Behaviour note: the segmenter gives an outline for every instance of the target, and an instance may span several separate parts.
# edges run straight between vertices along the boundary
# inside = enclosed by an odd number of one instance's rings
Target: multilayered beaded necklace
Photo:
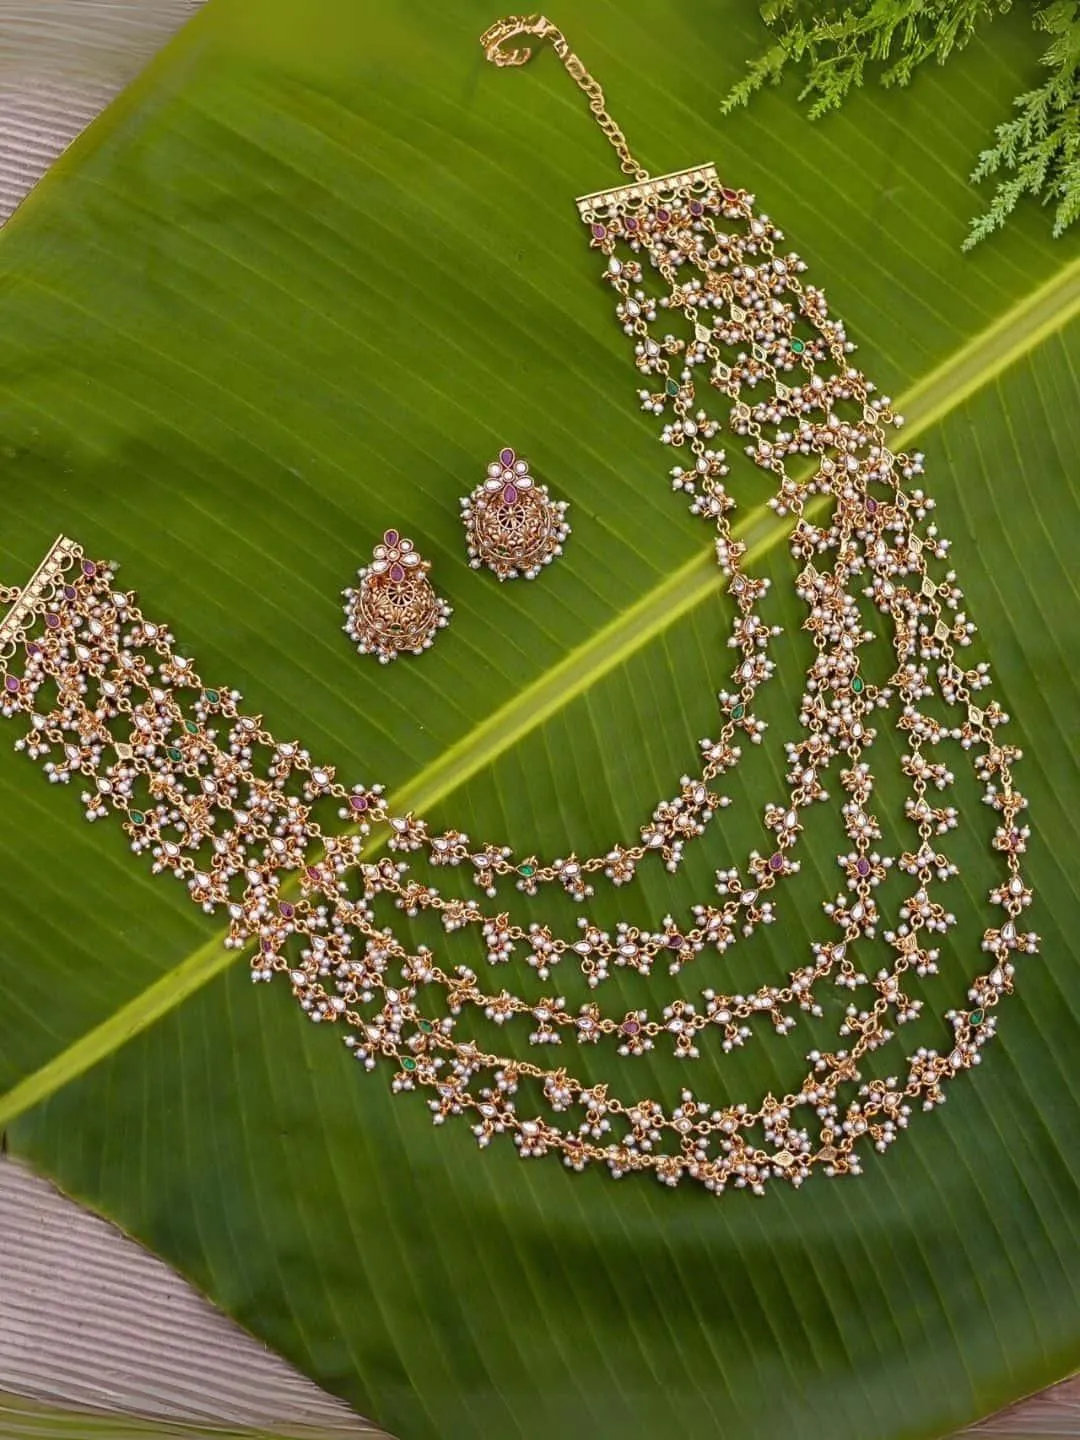
[[[654,809],[636,841],[548,862],[395,812],[380,785],[345,787],[298,742],[281,742],[241,708],[238,691],[208,688],[165,625],[147,620],[108,566],[61,538],[24,591],[0,591],[1,712],[31,719],[21,747],[57,782],[79,781],[89,820],[119,812],[134,851],[180,879],[203,910],[227,912],[230,947],[253,947],[252,979],[285,978],[311,1021],[335,1027],[367,1070],[388,1063],[395,1091],[423,1091],[436,1121],[466,1116],[480,1145],[508,1134],[524,1158],[554,1153],[576,1171],[598,1161],[616,1175],[649,1170],[670,1186],[689,1176],[715,1191],[856,1171],[865,1144],[887,1149],[916,1105],[938,1105],[948,1079],[976,1063],[1013,981],[1016,955],[1034,953],[1038,938],[1020,926],[1031,897],[1020,870],[1028,835],[1011,768],[1019,752],[998,737],[1008,717],[984,695],[988,666],[957,661],[975,633],[919,480],[923,457],[891,451],[886,433],[901,421],[851,361],[851,343],[771,220],[706,166],[653,180],[632,170],[633,182],[578,202],[644,383],[641,405],[664,420],[662,439],[678,457],[671,483],[715,530],[716,557],[734,610],[732,687],[720,693],[720,731],[702,742],[700,768]],[[621,888],[652,855],[674,872],[727,801],[714,787],[766,733],[754,706],[774,667],[768,644],[780,631],[762,615],[769,582],[747,572],[718,435],[725,420],[777,486],[770,505],[791,523],[790,544],[813,653],[787,754],[787,793],[763,811],[765,843],[742,864],[717,870],[716,896],[648,929],[624,920],[605,930],[584,915],[571,935],[443,891],[414,872],[417,860],[469,870],[489,902],[508,881],[528,901],[553,884],[584,904],[602,877]],[[620,1086],[629,1062],[664,1042],[682,1060],[743,1046],[761,1015],[785,1035],[801,1011],[820,1020],[824,985],[867,996],[846,1006],[834,1050],[812,1049],[800,1088],[754,1102],[618,1098],[612,1086],[500,1052],[492,1037],[505,1026],[528,1025],[531,1044],[608,1046]],[[848,849],[837,857],[844,888],[824,908],[832,930],[778,983],[730,995],[712,987],[671,1001],[611,1012],[600,1000],[612,975],[701,967],[773,918],[781,884],[794,873],[807,809],[826,800],[835,775]],[[994,817],[993,845],[1002,871],[989,899],[1002,913],[981,935],[987,968],[971,980],[964,1007],[946,1011],[947,1045],[910,1052],[887,1078],[872,1078],[865,1059],[922,1009],[909,981],[936,975],[939,943],[955,921],[938,894],[958,868],[937,846],[957,824],[947,746],[966,752]],[[884,854],[870,759],[880,723],[890,716],[902,736],[909,848]],[[491,978],[409,942],[380,911],[386,900],[411,920],[433,911],[447,931],[477,931]],[[548,981],[567,960],[579,966],[593,998],[571,1008],[560,994],[528,999],[514,978]],[[874,636],[863,607],[877,612],[893,646],[892,676],[881,686],[863,678],[861,652]],[[906,876],[906,893],[891,925],[880,915],[876,892],[890,870]],[[881,931],[890,961],[867,976],[862,953]]]

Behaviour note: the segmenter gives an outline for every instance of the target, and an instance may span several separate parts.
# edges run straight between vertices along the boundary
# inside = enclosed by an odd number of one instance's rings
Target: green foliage
[[[777,33],[777,41],[749,63],[746,74],[729,91],[721,108],[726,112],[745,103],[765,85],[778,83],[790,66],[801,68],[805,76],[799,99],[808,101],[810,117],[816,119],[840,106],[872,70],[883,86],[907,85],[918,67],[932,59],[942,64],[969,42],[979,26],[1010,9],[1013,0],[866,0],[825,11],[808,0],[769,0],[760,7],[764,19]],[[1002,226],[1023,196],[1029,195],[1055,207],[1053,231],[1056,238],[1080,216],[1080,4],[1075,0],[1044,0],[1031,6],[1032,25],[1053,37],[1041,60],[1049,74],[1044,83],[1015,97],[1017,115],[995,127],[995,143],[981,153],[971,178],[975,183],[1000,175],[988,210],[973,221],[963,248],[970,248]]]
[[[1080,631],[1075,622],[1080,419],[1070,384],[1080,362],[1080,267],[1026,214],[973,263],[958,252],[970,198],[957,164],[992,126],[995,85],[1022,89],[1022,55],[992,53],[978,34],[945,74],[931,66],[904,102],[867,86],[825,129],[773,94],[742,124],[715,125],[720,95],[759,28],[744,0],[561,0],[556,18],[602,80],[614,113],[655,173],[714,158],[776,218],[860,346],[858,360],[908,419],[903,441],[928,453],[928,487],[1024,760],[1018,772],[1038,835],[1030,859],[1044,953],[1024,966],[987,1059],[857,1181],[819,1181],[757,1201],[519,1161],[511,1145],[479,1152],[464,1121],[435,1129],[419,1096],[394,1096],[276,986],[251,987],[245,954],[221,947],[221,924],[130,852],[116,824],[82,822],[76,786],[48,785],[0,721],[0,1119],[10,1149],[169,1260],[239,1322],[403,1440],[909,1440],[943,1435],[1080,1364],[1080,1015],[1075,956]],[[546,856],[594,850],[634,832],[713,727],[732,613],[704,531],[667,487],[668,453],[636,403],[637,375],[573,199],[620,179],[612,154],[550,53],[518,72],[483,66],[477,44],[493,0],[209,0],[189,28],[62,160],[0,236],[0,378],[4,408],[0,580],[20,583],[60,528],[107,556],[208,678],[235,685],[276,735],[298,738],[349,783],[384,780],[398,807]],[[783,631],[766,736],[731,779],[732,805],[675,876],[658,867],[620,895],[597,893],[599,923],[683,912],[762,839],[762,806],[781,792],[808,642],[786,539],[762,474],[728,441],[741,536]],[[503,585],[468,568],[457,505],[504,437],[573,508],[567,553],[541,580]],[[357,658],[340,631],[339,593],[387,523],[420,541],[455,618],[430,654],[384,667]],[[787,971],[821,934],[843,832],[821,805],[809,819],[801,872],[768,932],[683,976],[615,977],[613,1009],[721,983],[746,991]],[[648,1093],[742,1099],[788,1092],[811,1045],[835,1034],[846,991],[819,1025],[684,1065],[659,1051],[642,1060]],[[963,869],[922,1038],[935,1045],[980,956],[992,819],[970,785],[951,852]],[[899,813],[901,740],[882,717],[882,818]],[[545,896],[528,916],[572,931],[577,912]],[[573,1059],[626,1091],[642,1082],[575,1048]],[[413,936],[445,953],[442,928],[419,916]],[[435,883],[475,894],[457,870]]]
[[[1044,84],[1019,96],[1014,102],[1019,114],[996,128],[996,143],[982,153],[972,177],[976,182],[1005,171],[1008,177],[998,182],[989,211],[974,221],[964,248],[969,248],[1001,226],[1023,195],[1029,194],[1055,206],[1053,233],[1058,236],[1080,216],[1080,6],[1073,0],[1058,0],[1034,12],[1035,22],[1054,37],[1043,59],[1051,74]]]

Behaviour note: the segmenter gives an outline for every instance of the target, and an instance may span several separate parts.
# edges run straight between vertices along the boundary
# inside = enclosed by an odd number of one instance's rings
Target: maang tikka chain
[[[678,795],[657,805],[638,842],[545,862],[397,812],[379,785],[345,787],[296,741],[280,742],[242,709],[237,691],[208,688],[165,627],[147,620],[107,567],[61,539],[0,621],[0,712],[30,717],[22,748],[60,782],[79,776],[89,819],[119,811],[135,850],[182,881],[198,904],[229,914],[231,946],[254,945],[253,980],[284,976],[311,1021],[337,1027],[365,1070],[389,1062],[395,1091],[423,1091],[435,1122],[466,1116],[480,1146],[509,1135],[523,1159],[557,1153],[573,1171],[600,1162],[615,1176],[649,1171],[668,1186],[690,1177],[714,1192],[858,1172],[861,1150],[889,1148],[916,1108],[941,1104],[947,1082],[979,1061],[1021,956],[1035,953],[1037,937],[1020,926],[1031,896],[1020,869],[1029,834],[1010,768],[1020,752],[997,738],[1008,717],[989,700],[987,666],[957,660],[974,635],[923,488],[921,455],[891,452],[886,429],[900,420],[850,361],[851,344],[776,227],[745,192],[721,186],[711,165],[651,180],[630,154],[597,86],[549,20],[500,22],[484,39],[495,63],[520,64],[527,55],[497,48],[520,31],[549,40],[587,96],[631,183],[578,202],[644,380],[641,405],[664,418],[662,440],[680,454],[671,481],[710,525],[733,609],[733,686],[720,693],[720,731],[702,743],[700,774],[682,776]],[[773,671],[766,581],[747,572],[718,437],[724,418],[776,484],[772,508],[790,521],[797,585],[814,651],[787,756],[787,793],[764,809],[762,849],[716,870],[717,898],[646,929],[622,921],[609,933],[582,916],[575,936],[515,921],[506,908],[445,895],[411,870],[417,853],[439,867],[467,866],[489,899],[507,879],[528,896],[553,883],[585,902],[599,877],[625,885],[650,854],[674,870],[723,800],[712,787],[766,731],[754,704]],[[735,1050],[768,1026],[785,1035],[806,1015],[823,1020],[823,989],[831,984],[848,999],[834,1048],[808,1050],[808,1071],[797,1089],[750,1104],[700,1099],[688,1085],[676,1101],[618,1097],[607,1083],[585,1084],[568,1065],[525,1062],[484,1043],[505,1026],[527,1025],[533,1046],[597,1045],[629,1062],[662,1044],[688,1063],[708,1044]],[[938,748],[953,742],[968,755],[994,818],[992,845],[1002,869],[989,901],[1001,911],[980,937],[986,966],[946,1017],[948,1045],[897,1056],[888,1079],[870,1078],[864,1061],[921,1012],[917,983],[934,979],[940,942],[954,924],[940,891],[959,871],[941,847],[959,819],[948,798],[955,778]],[[772,919],[812,806],[827,801],[826,782],[838,786],[847,849],[836,857],[841,889],[823,904],[830,931],[785,977],[747,993],[724,993],[715,984],[716,957]],[[907,850],[889,855],[874,810],[873,743],[891,707],[905,744]],[[463,964],[447,970],[427,946],[408,947],[376,913],[388,901],[410,918],[433,912],[447,930],[477,932],[494,984]],[[708,968],[699,994],[619,1012],[600,1003],[604,984],[621,970],[647,978],[658,961],[674,972],[692,964]],[[863,670],[873,633],[861,612],[864,601],[891,626],[892,664],[883,683]],[[593,998],[573,1007],[546,982],[566,962],[579,966]],[[903,876],[907,892],[893,921],[881,914],[876,891],[890,870]],[[880,932],[889,960],[872,966],[863,949]],[[711,412],[710,391],[731,405],[727,418]],[[393,858],[367,853],[381,837]],[[545,993],[521,993],[534,977]]]

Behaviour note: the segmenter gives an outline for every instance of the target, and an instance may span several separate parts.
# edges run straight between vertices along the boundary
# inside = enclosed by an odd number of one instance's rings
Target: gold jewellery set
[[[502,581],[520,576],[532,579],[560,553],[571,528],[565,519],[567,502],[551,500],[547,487],[534,481],[527,462],[507,446],[489,466],[486,480],[460,502],[471,568],[488,567]],[[411,539],[402,537],[397,529],[388,529],[374,549],[372,561],[358,572],[359,586],[344,590],[346,621],[344,629],[361,654],[374,654],[384,664],[403,652],[419,654],[430,648],[439,630],[447,625],[452,612],[448,602],[436,594],[427,576],[431,564],[420,556]]]
[[[988,697],[988,665],[962,659],[975,634],[920,480],[924,457],[889,448],[899,417],[851,361],[852,344],[773,221],[707,164],[652,179],[633,157],[596,84],[553,23],[539,17],[502,20],[482,37],[486,58],[501,66],[524,65],[531,51],[511,48],[521,34],[548,42],[582,90],[621,163],[626,183],[577,201],[641,378],[641,405],[662,420],[674,487],[714,532],[716,558],[733,606],[731,687],[720,693],[720,726],[673,797],[659,802],[634,842],[550,862],[397,812],[379,784],[345,786],[298,742],[279,740],[242,708],[239,692],[209,684],[103,562],[61,537],[23,590],[0,590],[0,711],[29,722],[18,746],[56,781],[77,783],[88,820],[118,814],[136,855],[179,880],[203,909],[228,915],[230,948],[250,948],[253,980],[283,979],[311,1022],[335,1028],[364,1069],[388,1068],[394,1092],[421,1092],[436,1123],[463,1116],[481,1147],[504,1135],[524,1158],[556,1155],[575,1172],[598,1163],[617,1177],[647,1171],[670,1187],[690,1178],[714,1192],[858,1172],[865,1149],[886,1150],[917,1108],[935,1108],[951,1079],[977,1064],[1021,957],[1038,949],[1022,920],[1032,897],[1021,870],[1029,834],[1001,706]],[[727,425],[776,485],[770,506],[785,518],[813,653],[787,754],[787,793],[763,811],[765,843],[742,866],[718,870],[714,898],[650,929],[624,922],[604,931],[583,915],[569,936],[506,909],[553,886],[586,903],[601,882],[624,887],[650,862],[675,870],[726,801],[714,786],[765,733],[754,707],[773,670],[767,581],[748,570],[718,437]],[[827,801],[826,782],[837,785],[847,850],[837,857],[843,891],[823,907],[830,930],[779,983],[728,995],[715,986],[667,1003],[614,1012],[602,999],[611,975],[702,967],[769,922],[797,858],[807,808]],[[979,966],[961,1005],[944,1014],[945,1044],[897,1055],[888,1078],[870,1077],[865,1060],[919,1014],[943,938],[955,922],[940,893],[959,868],[939,846],[957,824],[949,746],[967,755],[992,815],[992,848],[1001,863]],[[639,1058],[660,1047],[689,1062],[707,1047],[735,1051],[769,1025],[786,1036],[801,1014],[822,1018],[825,986],[848,992],[835,1050],[811,1050],[800,1088],[751,1103],[619,1095]],[[566,538],[563,514],[508,449],[462,507],[472,561],[502,576],[536,573]],[[412,543],[389,530],[346,602],[349,635],[380,658],[422,648],[448,616]],[[879,724],[891,717],[902,739],[909,849],[883,854],[870,762]],[[393,908],[410,918],[434,911],[447,932],[475,932],[487,966],[452,965],[394,931]],[[416,861],[469,871],[483,898],[451,897],[415,874]],[[890,634],[890,673],[879,683],[863,673],[863,648],[872,640],[864,605]],[[586,1084],[562,1058],[568,1045],[608,1052],[613,1080]],[[496,1035],[520,1025],[559,1062],[547,1066],[500,1053]],[[562,965],[580,966],[592,999],[571,1008],[548,981]],[[895,918],[880,914],[875,892],[891,871],[906,891]],[[864,974],[864,948],[881,930],[889,962]],[[513,975],[553,992],[527,999]]]

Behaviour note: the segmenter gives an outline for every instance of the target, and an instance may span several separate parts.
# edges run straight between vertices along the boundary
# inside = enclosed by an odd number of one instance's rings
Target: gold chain
[[[572,50],[562,32],[543,15],[528,17],[508,16],[490,27],[480,39],[487,60],[500,67],[524,65],[531,58],[532,48],[502,49],[505,42],[519,35],[529,35],[549,42],[575,82],[588,98],[590,110],[604,134],[618,155],[623,172],[642,182],[649,178],[649,173],[632,154],[623,132],[607,110],[603,89]]]

